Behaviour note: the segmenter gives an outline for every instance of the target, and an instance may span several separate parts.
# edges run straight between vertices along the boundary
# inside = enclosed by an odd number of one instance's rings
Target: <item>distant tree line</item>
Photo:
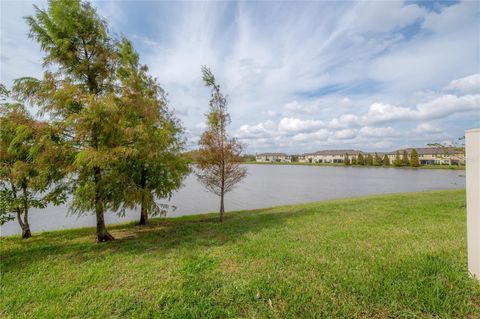
[[[416,149],[412,149],[410,156],[408,154],[406,150],[404,150],[402,155],[397,151],[392,164],[387,154],[384,154],[382,158],[378,153],[363,155],[365,154],[360,153],[357,155],[350,155],[347,153],[345,153],[344,158],[344,165],[347,166],[353,165],[362,166],[390,166],[392,165],[397,167],[406,166],[416,167],[420,166],[418,153]]]

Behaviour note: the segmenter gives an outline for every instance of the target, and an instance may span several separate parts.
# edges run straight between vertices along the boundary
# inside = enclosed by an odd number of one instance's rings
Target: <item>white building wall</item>
[[[468,270],[480,280],[480,128],[467,131],[465,136],[466,148],[466,181],[467,203],[467,229],[468,251]]]

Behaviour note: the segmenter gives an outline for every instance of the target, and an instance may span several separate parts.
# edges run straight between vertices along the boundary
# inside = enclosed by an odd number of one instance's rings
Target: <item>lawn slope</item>
[[[80,229],[37,234],[28,241],[13,237],[1,238],[1,267],[0,316],[18,318],[124,317],[129,318],[227,318],[235,317],[282,318],[478,318],[480,314],[480,284],[467,275],[465,197],[465,191],[439,191],[433,192],[377,196],[271,208],[253,211],[228,213],[224,224],[217,223],[214,215],[155,220],[147,228],[130,224],[111,227],[112,233],[118,240],[110,243],[94,244],[94,229]]]

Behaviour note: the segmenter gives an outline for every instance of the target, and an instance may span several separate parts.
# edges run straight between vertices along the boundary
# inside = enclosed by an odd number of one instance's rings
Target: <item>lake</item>
[[[423,169],[402,169],[375,167],[347,167],[276,165],[246,165],[249,173],[242,183],[238,185],[236,189],[226,195],[226,201],[225,206],[227,211],[261,208],[280,205],[301,203],[338,198],[343,198],[377,194],[460,188],[465,188],[465,171],[457,170]],[[175,206],[177,210],[168,212],[168,217],[205,213],[218,210],[219,198],[207,192],[194,176],[190,175],[186,179],[182,188],[175,193],[170,202],[163,202]],[[74,215],[67,215],[67,206],[50,206],[45,209],[31,209],[29,219],[32,232],[69,228],[96,226],[95,215],[89,214],[80,216]],[[128,211],[124,217],[119,217],[112,213],[106,213],[106,223],[112,223],[124,222],[138,219],[139,211]],[[17,221],[10,221],[1,227],[1,235],[4,236],[21,233]]]

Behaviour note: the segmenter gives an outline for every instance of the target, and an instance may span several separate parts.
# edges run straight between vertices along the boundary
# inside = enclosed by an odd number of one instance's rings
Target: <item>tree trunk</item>
[[[220,204],[220,216],[219,221],[222,222],[224,221],[224,193],[222,189],[221,193]]]
[[[20,225],[21,223],[22,231],[22,238],[26,239],[27,238],[31,237],[31,233],[28,221],[28,212],[29,208],[28,201],[28,196],[26,184],[25,183],[22,187],[23,195],[23,223],[21,220],[20,215],[22,214],[18,214]]]
[[[108,232],[105,225],[104,216],[104,209],[101,192],[100,188],[101,174],[101,169],[98,167],[94,167],[95,194],[95,209],[97,225],[96,232],[96,241],[97,243],[114,240],[114,237],[110,234]]]
[[[25,239],[30,238],[32,236],[31,233],[30,229],[28,224],[27,224],[23,227],[22,228],[22,238]]]
[[[17,211],[17,220],[22,230],[22,238],[25,239],[31,237],[31,233],[28,222],[28,217],[25,218],[25,223],[22,219],[22,215],[20,211]]]
[[[144,206],[142,202],[141,208],[141,212],[140,216],[139,225],[146,225],[148,222],[148,215]]]
[[[141,209],[140,216],[139,225],[143,225],[147,224],[148,220],[148,213],[146,208],[144,204],[144,194],[146,186],[146,169],[142,166],[140,185],[142,190],[141,201]]]

